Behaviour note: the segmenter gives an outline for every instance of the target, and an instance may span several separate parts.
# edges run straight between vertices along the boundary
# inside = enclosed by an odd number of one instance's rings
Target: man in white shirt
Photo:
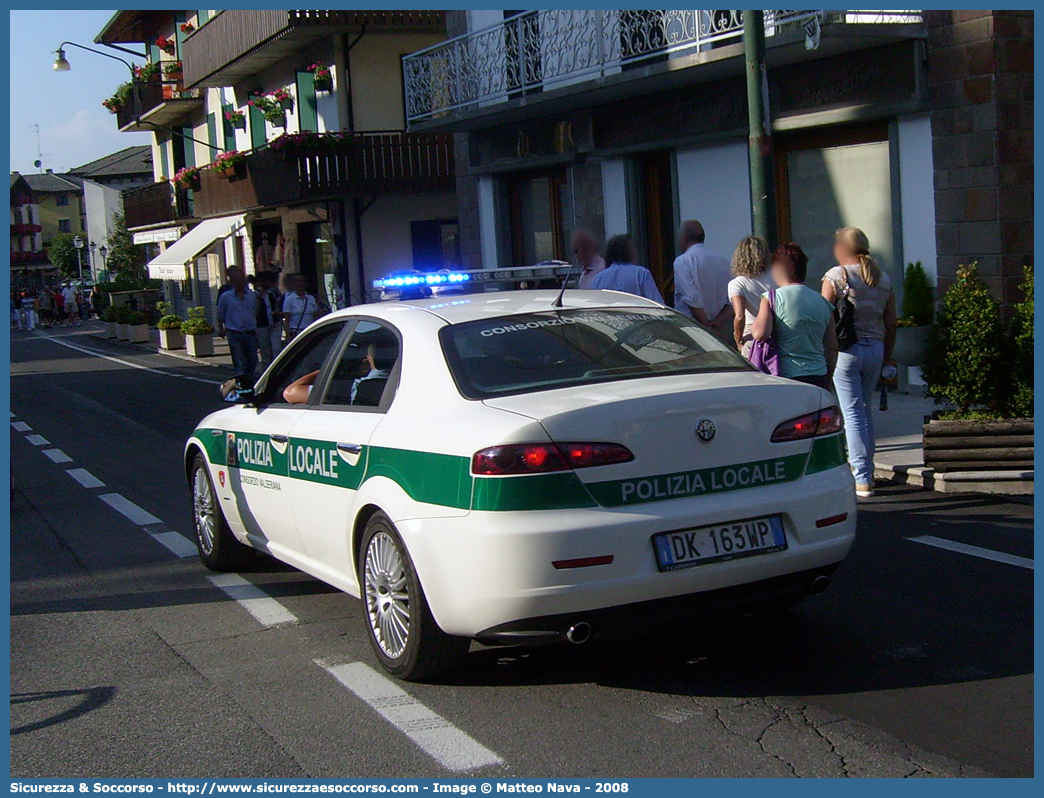
[[[318,302],[315,296],[307,293],[307,280],[302,274],[288,275],[287,282],[291,289],[284,297],[282,307],[283,321],[287,342],[293,339],[300,331],[308,326],[317,317],[318,307]]]
[[[78,303],[79,293],[77,288],[70,283],[63,288],[62,293],[65,303],[65,309],[66,317],[69,323],[79,323],[79,307]]]
[[[600,255],[598,241],[590,231],[583,229],[576,229],[572,235],[571,248],[581,268],[581,273],[578,285],[579,289],[589,289],[594,276],[606,268],[605,260]]]
[[[679,248],[683,253],[674,261],[675,291],[675,309],[710,328],[725,340],[731,340],[731,326],[734,313],[728,298],[727,287],[731,277],[729,260],[710,251],[705,245],[705,232],[701,222],[694,220],[688,220],[682,223],[679,233]]]

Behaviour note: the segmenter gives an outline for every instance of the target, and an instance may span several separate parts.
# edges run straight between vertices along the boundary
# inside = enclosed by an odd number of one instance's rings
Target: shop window
[[[421,271],[436,271],[442,269],[460,269],[459,227],[457,219],[438,219],[411,222],[412,251],[414,268]]]
[[[549,260],[568,260],[568,238],[572,221],[565,215],[571,213],[572,201],[568,179],[564,172],[513,178],[507,183],[508,217],[511,239],[513,265],[528,265]]]
[[[777,190],[781,240],[794,240],[810,256],[806,284],[818,288],[824,273],[835,265],[832,250],[835,230],[847,226],[857,226],[867,234],[873,255],[880,266],[896,281],[901,271],[897,266],[894,232],[899,229],[892,201],[893,177],[887,126],[877,125],[870,127],[817,133],[780,141],[777,159]]]

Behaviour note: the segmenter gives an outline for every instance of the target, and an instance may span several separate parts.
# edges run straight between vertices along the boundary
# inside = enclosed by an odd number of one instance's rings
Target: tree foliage
[[[902,318],[914,326],[929,326],[933,323],[934,311],[934,302],[933,289],[926,272],[920,261],[908,264],[904,274],[904,281],[902,311]]]
[[[78,254],[73,242],[73,236],[66,233],[58,233],[51,240],[48,246],[48,256],[50,263],[58,268],[61,279],[76,279],[79,275]]]
[[[122,275],[144,281],[145,254],[143,247],[134,244],[132,235],[127,228],[125,217],[123,213],[114,213],[108,240],[108,251],[106,259],[106,265],[108,269]]]

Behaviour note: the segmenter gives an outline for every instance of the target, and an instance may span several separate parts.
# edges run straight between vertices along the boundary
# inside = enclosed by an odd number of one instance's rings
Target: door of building
[[[643,154],[637,161],[639,182],[641,230],[638,243],[640,253],[644,259],[643,265],[651,271],[664,298],[670,303],[674,293],[673,263],[675,255],[675,197],[672,160],[670,151]]]

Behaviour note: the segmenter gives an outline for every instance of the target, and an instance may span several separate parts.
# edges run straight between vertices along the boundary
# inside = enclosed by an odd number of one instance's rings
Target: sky
[[[43,167],[60,172],[130,146],[150,143],[149,133],[118,133],[115,119],[100,103],[130,76],[127,68],[116,61],[73,48],[67,48],[66,56],[72,66],[71,72],[53,72],[54,52],[63,40],[105,50],[102,46],[93,44],[94,38],[115,11],[57,11],[11,11],[10,170],[26,173],[41,171],[33,166],[38,154],[35,125],[39,125]],[[113,55],[133,60],[131,56],[109,49]]]

